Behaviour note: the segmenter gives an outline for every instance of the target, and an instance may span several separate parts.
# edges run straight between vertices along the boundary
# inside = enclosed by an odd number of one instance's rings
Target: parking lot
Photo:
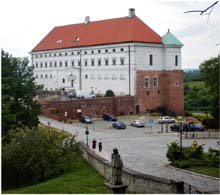
[[[101,118],[93,118],[93,124],[89,124],[87,125],[89,129],[97,132],[110,133],[120,133],[124,134],[125,133],[130,135],[131,134],[136,134],[138,137],[141,134],[156,133],[161,132],[161,124],[158,124],[158,121],[159,117],[155,117],[143,116],[133,115],[135,116],[118,117],[118,121],[121,121],[125,123],[126,125],[126,129],[116,129],[112,127],[112,121],[105,121]],[[131,126],[131,122],[137,119],[141,120],[145,122],[145,127],[135,127]],[[169,123],[166,127],[165,123],[163,126],[163,132],[170,132],[170,127],[169,129],[170,124]],[[86,127],[86,124],[83,124],[79,122],[77,122],[73,125],[80,127]],[[149,123],[149,122],[153,122],[154,123]]]

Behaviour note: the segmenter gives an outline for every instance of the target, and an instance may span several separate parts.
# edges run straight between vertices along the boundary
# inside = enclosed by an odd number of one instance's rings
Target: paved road
[[[167,145],[169,143],[176,140],[180,140],[177,133],[158,133],[160,129],[151,131],[150,129],[132,128],[129,130],[112,130],[108,124],[106,128],[96,131],[92,124],[90,126],[89,143],[91,146],[91,141],[94,137],[98,140],[101,139],[103,143],[103,152],[99,154],[103,156],[107,159],[109,159],[113,148],[118,148],[125,166],[132,169],[143,173],[166,178],[175,180],[184,181],[199,188],[201,190],[206,191],[210,191],[219,192],[219,179],[212,179],[208,177],[204,178],[196,174],[191,174],[176,170],[167,166],[169,163],[166,157]],[[50,122],[51,126],[69,131],[73,134],[77,135],[76,139],[79,141],[83,141],[86,142],[85,129],[85,125],[79,124],[78,123],[72,124],[67,124],[61,123],[52,119],[47,118],[43,116],[39,116],[40,122],[46,125]],[[205,144],[205,151],[210,147],[215,147],[216,145],[217,139],[207,140],[209,139],[199,139],[198,144]],[[183,141],[183,146],[187,146],[191,145],[193,140],[189,139]],[[99,125],[98,127],[97,129],[101,129]]]

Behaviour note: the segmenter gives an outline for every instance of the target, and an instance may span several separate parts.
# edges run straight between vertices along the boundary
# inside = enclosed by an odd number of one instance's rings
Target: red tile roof
[[[37,51],[57,49],[87,46],[116,43],[131,42],[162,43],[162,38],[148,26],[143,22],[136,16],[134,16],[131,18],[127,17],[112,19],[90,22],[87,24],[82,23],[78,24],[69,25],[56,27],[38,44],[33,48],[32,52]]]

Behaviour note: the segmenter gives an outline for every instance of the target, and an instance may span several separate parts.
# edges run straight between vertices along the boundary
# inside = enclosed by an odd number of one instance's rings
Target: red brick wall
[[[132,96],[118,96],[116,97],[105,97],[101,98],[81,99],[76,99],[68,101],[54,101],[42,102],[44,108],[43,110],[43,114],[47,116],[55,119],[61,121],[65,121],[68,119],[77,119],[78,117],[77,109],[80,107],[82,112],[81,113],[82,115],[86,115],[94,117],[97,116],[102,116],[104,112],[111,113],[112,113],[118,116],[119,115],[128,115],[132,113],[134,113],[134,97]],[[55,114],[56,110],[60,110],[59,111],[60,114]],[[63,116],[66,111],[67,113],[67,117]]]
[[[183,79],[183,71],[181,70],[169,71],[162,70],[164,71],[146,71],[140,70],[138,71],[137,72],[136,93],[135,100],[135,104],[140,106],[140,112],[144,112],[148,109],[149,110],[159,107],[165,107],[175,112],[180,114],[184,112],[184,103],[183,84],[184,86]],[[144,83],[144,79],[147,77],[151,78],[150,79],[150,88],[145,88]],[[158,77],[158,86],[157,88],[153,87],[153,79],[154,77]],[[175,81],[179,81],[179,86],[175,88]]]

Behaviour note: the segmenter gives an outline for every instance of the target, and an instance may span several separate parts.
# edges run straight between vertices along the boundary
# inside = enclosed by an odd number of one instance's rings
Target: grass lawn
[[[202,174],[211,176],[215,177],[220,178],[220,171],[219,173],[220,169],[216,167],[198,166],[195,166],[197,167],[192,167],[188,170],[190,170],[194,172]]]
[[[20,188],[7,190],[3,190],[2,193],[4,194],[8,193],[9,194],[75,194],[79,193],[98,194],[104,194],[108,193],[107,189],[104,185],[105,179],[101,176],[83,159],[81,159],[77,164],[74,170],[59,176],[55,178],[50,179],[44,182],[33,185]]]
[[[185,82],[184,84],[189,86],[190,89],[194,87],[201,88],[205,87],[205,82],[203,81],[192,81],[188,82]]]

